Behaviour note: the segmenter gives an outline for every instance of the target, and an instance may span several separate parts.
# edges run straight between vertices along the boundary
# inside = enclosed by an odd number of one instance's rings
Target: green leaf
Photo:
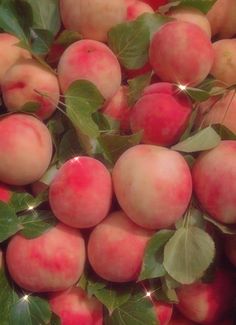
[[[10,324],[9,320],[11,307],[18,299],[18,297],[12,285],[9,281],[6,275],[6,273],[4,267],[0,268],[0,316],[1,316],[0,320],[0,324],[3,325],[8,325]]]
[[[234,225],[226,225],[222,224],[219,222],[215,220],[204,214],[203,217],[205,220],[209,222],[215,226],[224,234],[232,235],[236,235],[236,226]]]
[[[147,63],[148,59],[148,54],[150,39],[150,34],[148,26],[144,22],[139,20],[134,20],[136,21],[123,23],[116,26],[111,29],[108,34],[108,44],[111,49],[116,55],[122,66],[128,69],[136,69],[141,68]]]
[[[128,102],[129,106],[133,106],[136,102],[141,96],[144,89],[145,88],[150,84],[151,80],[152,72],[145,74],[137,77],[133,79],[128,80],[129,89],[128,92]]]
[[[21,229],[21,226],[15,212],[14,208],[10,205],[8,205],[0,201],[0,242],[4,241],[16,233]]]
[[[20,20],[14,1],[4,0],[0,1],[0,28],[1,28],[5,31],[16,36],[21,40],[27,43],[28,43],[28,39],[22,26],[20,22]]]
[[[131,297],[126,303],[119,307],[113,312],[111,316],[107,316],[105,320],[105,325],[118,325],[116,324],[123,325],[157,325],[156,315],[154,310],[153,305],[149,298],[150,297],[146,297],[145,291],[139,291],[134,293]]]
[[[213,129],[218,133],[222,140],[236,140],[236,134],[234,133],[225,126],[221,124],[214,124],[216,125],[212,125]]]
[[[190,137],[191,133],[192,130],[195,123],[196,119],[198,115],[198,110],[196,109],[194,109],[191,114],[190,118],[188,122],[187,129],[186,127],[185,131],[182,135],[180,139],[180,143],[181,142],[185,140]]]
[[[20,110],[21,111],[29,113],[36,113],[40,106],[40,103],[36,102],[28,102],[22,106]]]
[[[207,13],[209,11],[216,1],[217,0],[199,0],[195,1],[191,0],[179,0],[181,1],[171,0],[175,3],[175,7],[176,5],[187,6],[193,7],[198,9],[204,13]]]
[[[201,130],[195,134],[191,136],[185,140],[173,146],[172,147],[171,149],[178,151],[189,153],[208,150],[215,148],[220,143],[221,139],[220,137],[214,129],[210,126]]]
[[[75,42],[80,40],[82,39],[82,35],[79,33],[74,31],[68,30],[63,30],[57,38],[55,42],[57,44],[61,45],[66,48],[67,47]]]
[[[54,178],[58,171],[58,167],[55,165],[54,165],[50,167],[42,177],[39,181],[40,182],[44,184],[49,186]]]
[[[168,275],[166,275],[162,280],[162,288],[161,295],[159,291],[159,296],[157,292],[157,298],[158,298],[165,301],[169,303],[178,303],[178,299],[177,294],[175,288],[171,285],[170,284],[170,280],[168,279]]]
[[[78,283],[77,286],[81,287],[83,290],[87,291],[88,296],[90,297],[94,295],[97,291],[102,289],[106,287],[108,284],[108,282],[102,279],[95,274],[90,268],[86,267],[85,270]]]
[[[170,17],[161,15],[158,13],[144,13],[137,19],[142,22],[147,26],[148,26],[150,34],[150,39],[152,39],[153,35],[165,24],[169,22],[174,21],[174,19]]]
[[[107,158],[110,162],[115,163],[118,158],[119,158],[121,154],[131,147],[136,145],[140,143],[142,136],[142,132],[139,132],[134,134],[125,136],[109,134],[109,133],[101,135],[98,140],[100,144],[104,151],[104,153]]]
[[[19,219],[23,228],[20,233],[25,237],[29,239],[35,238],[41,235],[55,226],[58,222],[56,218],[54,216],[50,211],[43,211],[32,210],[30,213],[20,216]]]
[[[54,313],[52,313],[52,316],[50,321],[50,325],[61,325],[61,321],[59,316],[58,316]]]
[[[210,93],[204,90],[196,88],[187,87],[185,91],[195,102],[203,102],[210,98],[211,97]]]
[[[205,222],[201,211],[193,207],[186,213],[185,217],[182,218],[177,221],[175,225],[176,227],[176,229],[178,229],[184,226],[185,222],[185,218],[187,218],[188,226],[195,226],[202,229],[205,229],[206,222]]]
[[[99,133],[99,130],[97,125],[92,118],[92,114],[98,110],[103,104],[104,100],[102,96],[97,89],[91,82],[84,80],[74,81],[65,94],[65,99],[67,115],[75,127],[84,135],[94,138],[98,137]]]
[[[126,285],[110,285],[101,289],[96,291],[95,294],[96,298],[104,305],[105,305],[111,315],[118,307],[119,307],[126,303],[130,298],[132,293],[132,285]]]
[[[164,247],[167,241],[173,236],[174,232],[175,231],[167,230],[162,230],[158,232],[149,240],[149,241],[145,250],[144,258],[141,271],[139,278],[139,280],[142,280],[156,278],[164,276],[166,272],[162,264],[163,264]]]
[[[165,247],[164,252],[164,267],[171,277],[177,281],[182,284],[190,284],[196,281],[203,276],[204,272],[208,269],[214,258],[215,254],[215,247],[214,242],[210,236],[204,231],[196,227],[190,227],[188,228],[182,228],[178,229],[172,238],[168,242]]]
[[[18,325],[37,325],[48,324],[51,318],[51,312],[49,304],[47,301],[39,297],[28,295],[29,296],[25,296],[20,299],[13,305],[11,310],[10,317],[11,324]]]
[[[54,38],[53,39],[53,35],[50,31],[41,29],[34,29],[33,32],[33,40],[31,46],[31,48],[34,54],[39,55],[44,55],[48,53],[53,42]]]
[[[63,136],[59,146],[58,153],[58,157],[60,162],[63,163],[72,158],[81,154],[81,150],[82,150],[79,142],[78,137],[74,129],[70,129],[72,130],[68,130]]]
[[[54,35],[55,35],[59,32],[61,23],[60,20],[59,4],[59,0],[23,0],[26,2],[31,6],[33,14],[33,28],[40,29],[48,30]]]
[[[34,208],[38,207],[40,205],[47,200],[47,195],[45,198],[45,195],[41,194],[36,197],[34,197],[30,194],[26,192],[14,192],[12,196],[10,201],[10,205],[14,208],[15,212],[20,212]]]

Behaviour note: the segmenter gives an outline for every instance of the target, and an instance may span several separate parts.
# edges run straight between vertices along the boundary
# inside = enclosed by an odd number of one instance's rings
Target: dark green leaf
[[[53,35],[50,31],[41,29],[34,29],[33,32],[33,40],[31,46],[33,53],[37,55],[44,55],[48,53],[53,42]]]
[[[236,233],[236,226],[234,225],[226,225],[222,224],[219,222],[213,219],[206,215],[203,215],[203,218],[207,221],[211,223],[215,226],[224,234],[235,235]]]
[[[214,242],[210,236],[204,231],[196,227],[189,227],[187,228],[181,228],[177,230],[175,234],[171,238],[166,245],[164,251],[164,267],[171,277],[177,281],[182,284],[190,284],[198,280],[204,273],[208,268],[212,262],[214,258],[215,254],[215,247]]]
[[[122,66],[128,69],[137,69],[143,67],[147,63],[148,59],[148,53],[150,38],[150,34],[148,26],[142,21],[136,20],[137,21],[123,23],[116,26],[111,29],[108,34],[108,42],[109,46],[116,55]]]
[[[162,280],[162,290],[161,292],[162,296],[161,296],[159,291],[159,296],[157,295],[158,298],[167,302],[172,303],[178,303],[178,298],[175,290],[176,289],[169,285],[170,284],[166,275]]]
[[[98,110],[102,106],[104,102],[103,98],[97,89],[93,84],[88,81],[84,80],[80,80],[74,82],[69,88],[66,93],[65,98],[67,115],[75,127],[77,129],[84,135],[94,138],[98,137],[99,133],[99,130],[97,125],[92,118],[92,114]]]
[[[140,280],[150,279],[159,277],[164,276],[166,272],[162,264],[163,264],[164,247],[167,241],[173,236],[174,232],[175,231],[167,230],[162,230],[158,232],[149,240],[149,241],[145,250],[144,261],[143,259],[142,269],[140,274],[139,279]]]
[[[50,325],[61,325],[61,322],[60,317],[53,313],[52,312],[52,316],[50,321]]]
[[[142,22],[147,26],[148,26],[150,34],[150,38],[151,40],[153,36],[160,28],[160,27],[169,22],[173,21],[174,19],[170,17],[161,15],[157,13],[144,13],[137,19]]]
[[[214,124],[216,125],[212,125],[213,129],[218,133],[222,140],[236,140],[236,134],[234,133],[226,127],[224,125],[220,124]]]
[[[25,296],[18,300],[12,307],[10,317],[11,324],[18,325],[37,325],[48,324],[51,318],[51,312],[49,304],[47,301],[39,297],[29,295],[25,295]]]
[[[36,197],[34,197],[30,194],[26,192],[14,192],[12,196],[10,201],[10,205],[14,208],[15,212],[21,212],[26,210],[30,210],[37,207],[47,200],[47,196],[44,195],[46,194],[41,194]]]
[[[58,153],[58,157],[60,162],[63,163],[68,160],[72,158],[81,154],[81,147],[79,142],[78,137],[74,129],[71,129],[66,132],[62,138],[61,142],[60,143]]]
[[[50,211],[42,211],[32,210],[30,213],[20,216],[19,219],[22,225],[23,229],[21,230],[21,234],[25,237],[29,239],[35,238],[41,235],[52,228],[56,225],[58,221]]]
[[[0,242],[2,242],[10,237],[16,233],[21,229],[21,226],[16,215],[14,208],[10,205],[8,205],[0,201]]]
[[[59,4],[59,0],[23,0],[26,2],[31,6],[33,14],[33,28],[40,29],[48,30],[54,35],[55,35],[59,32],[61,23],[60,20]]]
[[[118,307],[119,307],[124,304],[130,299],[132,292],[132,285],[126,285],[110,285],[101,289],[96,291],[95,294],[96,298],[104,305],[105,305],[111,315]]]
[[[92,271],[87,267],[86,267],[84,272],[81,277],[77,285],[78,286],[84,290],[87,291],[88,296],[90,297],[96,294],[97,291],[105,288],[108,284],[108,282],[100,278]]]
[[[147,297],[145,292],[140,290],[140,291],[134,293],[131,297],[126,303],[119,307],[115,309],[111,316],[107,316],[105,320],[105,325],[144,325],[157,325],[156,315],[154,310],[153,305],[149,297]]]
[[[61,45],[66,48],[67,47],[77,41],[82,39],[82,35],[80,33],[73,31],[67,30],[63,30],[57,38],[55,42],[57,44]]]
[[[210,93],[204,90],[196,88],[187,87],[185,92],[196,102],[203,102],[210,98],[211,97]]]
[[[198,9],[204,13],[207,13],[209,11],[216,1],[217,0],[196,0],[198,1],[192,0],[179,0],[181,1],[172,0],[175,4],[175,2],[179,5],[184,6],[188,6],[193,7]]]
[[[146,87],[150,84],[152,74],[151,72],[140,76],[133,79],[128,80],[129,87],[128,96],[128,102],[129,106],[133,106],[136,102],[141,96],[144,89]]]
[[[0,324],[3,325],[9,325],[10,323],[9,319],[10,315],[10,311],[12,306],[18,299],[18,297],[12,285],[9,281],[6,275],[4,267],[0,268]]]
[[[22,106],[20,110],[21,111],[29,113],[36,113],[40,106],[40,104],[36,102],[28,102]]]
[[[217,132],[210,126],[201,130],[195,134],[191,136],[185,140],[173,146],[172,147],[171,149],[178,151],[189,153],[208,150],[215,148],[219,143],[220,143],[221,139]]]
[[[119,158],[121,154],[131,147],[136,145],[140,143],[142,136],[142,132],[138,132],[138,133],[131,135],[124,136],[118,135],[109,134],[109,133],[101,135],[98,140],[100,144],[104,151],[104,153],[109,161],[113,163],[115,163],[118,158]]]
[[[198,114],[198,110],[196,109],[194,109],[191,114],[187,127],[185,130],[185,131],[182,135],[180,139],[180,143],[181,142],[187,139],[190,135],[196,120]]]
[[[116,120],[107,115],[102,113],[99,111],[100,112],[96,112],[93,114],[93,118],[96,123],[98,126],[100,131],[108,132],[109,131],[118,131],[120,127],[120,123]]]

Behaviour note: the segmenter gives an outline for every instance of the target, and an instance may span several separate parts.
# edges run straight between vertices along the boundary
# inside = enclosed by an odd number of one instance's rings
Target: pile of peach
[[[209,75],[215,78],[220,86],[230,89],[222,98],[215,96],[200,104],[194,128],[220,123],[236,134],[236,99],[234,86],[236,82],[236,21],[236,0],[218,0],[206,15],[196,8],[186,7],[173,7],[165,14],[174,19],[162,26],[152,37],[149,50],[149,62],[142,69],[132,70],[124,69],[107,44],[107,36],[110,29],[120,23],[134,20],[143,13],[152,13],[168,1],[110,0],[60,0],[60,6],[63,28],[81,33],[83,39],[73,43],[62,52],[55,74],[33,58],[29,52],[15,45],[18,41],[15,36],[5,33],[0,33],[0,84],[3,103],[9,114],[2,114],[0,121],[0,200],[6,203],[10,202],[12,194],[19,186],[20,191],[34,191],[39,182],[51,166],[52,156],[55,148],[46,122],[52,117],[71,84],[77,80],[88,80],[95,85],[106,101],[100,112],[120,123],[120,132],[127,135],[142,131],[141,143],[125,151],[112,168],[99,160],[85,155],[72,157],[59,168],[49,186],[49,207],[58,220],[57,225],[35,239],[28,239],[19,233],[13,236],[4,247],[1,256],[12,279],[24,292],[46,294],[52,309],[61,319],[63,325],[103,325],[103,305],[94,297],[89,297],[77,285],[87,263],[99,277],[109,282],[120,283],[134,282],[138,280],[147,243],[156,232],[163,229],[174,229],[174,224],[183,217],[192,201],[193,194],[202,210],[208,214],[214,221],[230,227],[236,225],[236,140],[223,140],[214,149],[194,155],[195,161],[191,167],[181,153],[170,148],[179,142],[191,119],[194,103],[184,90],[188,86],[197,88]],[[212,282],[204,283],[200,280],[192,284],[180,286],[176,290],[179,301],[172,314],[173,306],[150,298],[154,305],[157,319],[161,325],[210,324],[234,324],[227,312],[231,310],[236,296],[236,235],[221,235],[223,261],[227,261],[227,268],[220,262]],[[134,106],[129,108],[127,79],[136,77],[153,70],[151,84],[145,88]],[[29,102],[38,103],[36,114],[21,112]]]

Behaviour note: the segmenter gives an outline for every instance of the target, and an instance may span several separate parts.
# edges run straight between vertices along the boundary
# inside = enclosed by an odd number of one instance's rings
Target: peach
[[[236,163],[236,141],[225,140],[221,142],[217,147],[200,155],[197,159],[192,170],[193,184],[193,188],[198,199],[203,209],[209,213],[211,217],[223,223],[230,224],[236,223],[236,203],[235,199],[236,195],[236,171],[234,167]]]
[[[64,94],[72,82],[82,79],[92,82],[98,89],[106,100],[112,98],[119,89],[121,82],[121,71],[119,63],[116,57],[110,49],[106,45],[96,41],[90,40],[82,40],[74,43],[67,48],[63,54],[59,62],[58,69],[59,81],[62,90]]]
[[[147,73],[150,73],[152,70],[152,68],[149,62],[147,62],[143,67],[136,69],[127,70],[129,69],[123,69],[125,77],[128,79],[132,79],[143,75]]]
[[[167,228],[173,225],[184,213],[190,201],[192,190],[192,182],[189,168],[183,157],[178,153],[167,148],[150,145],[138,145],[129,149],[123,153],[116,163],[113,170],[113,183],[116,196],[121,207],[133,222],[145,228],[152,229],[158,229]]]
[[[0,201],[6,203],[8,203],[10,201],[12,193],[11,192],[8,186],[2,183],[0,183]]]
[[[56,76],[40,64],[33,60],[24,60],[12,66],[6,73],[2,81],[2,93],[4,102],[9,112],[16,111],[20,111],[25,104],[29,102],[34,102],[39,104],[39,107],[35,113],[40,119],[48,119],[54,112],[58,104],[60,95],[59,84]],[[40,94],[46,94],[44,96]]]
[[[74,31],[82,33],[83,38],[96,40],[99,41],[107,41],[107,34],[110,29],[125,20],[126,8],[124,0],[85,0],[60,0],[60,7],[62,19],[65,28]]]
[[[166,24],[161,27],[159,31],[155,33],[151,42],[149,56],[150,54],[150,62],[157,76],[162,80],[176,83],[196,85],[203,81],[209,73],[213,64],[214,56],[214,52],[209,38],[201,28],[195,24],[181,21],[175,21]]]
[[[211,38],[211,27],[209,22],[205,14],[204,14],[199,10],[195,8],[187,7],[180,7],[176,8],[171,8],[167,15],[180,21],[183,21],[196,24],[197,25],[204,31],[205,31],[209,38]]]
[[[161,6],[166,5],[168,2],[168,0],[144,0],[142,1],[148,4],[155,10],[156,10]]]
[[[101,277],[109,281],[122,283],[137,280],[141,268],[145,247],[153,232],[142,228],[133,223],[122,211],[118,211],[111,214],[101,223],[95,227],[90,236],[88,244],[88,258],[91,265],[95,272]]]
[[[20,40],[14,36],[7,33],[0,33],[0,46],[1,50],[0,59],[0,85],[2,84],[2,80],[4,76],[8,69],[18,61],[22,59],[30,58],[31,54],[27,51],[17,46],[16,44],[20,42]]]
[[[232,85],[236,83],[236,39],[223,39],[225,40],[220,40],[214,43],[213,42],[213,47],[215,54],[214,64],[213,65],[210,72],[212,76],[218,80],[223,82],[228,86]]]
[[[107,116],[112,118],[120,123],[120,128],[125,131],[129,130],[130,129],[129,120],[130,112],[130,108],[128,105],[128,87],[126,86],[121,86],[117,92],[106,104],[102,111],[104,115],[108,115]]]
[[[130,118],[130,124],[133,132],[137,132],[143,129],[142,143],[153,144],[165,146],[169,146],[175,144],[179,139],[187,127],[192,110],[192,105],[189,99],[184,93],[180,93],[179,89],[173,85],[164,83],[150,85],[147,90],[144,90],[144,94],[134,106],[131,111]]]
[[[154,304],[155,309],[157,318],[159,322],[159,325],[168,325],[170,321],[172,315],[173,309],[173,305],[158,301],[155,301]]]
[[[0,169],[0,181],[13,185],[24,185],[29,184],[41,178],[49,166],[52,154],[52,143],[51,136],[46,126],[36,118],[30,115],[22,114],[14,114],[3,117],[0,121],[0,150],[1,154]]]
[[[78,280],[83,272],[85,261],[85,245],[84,240],[79,231],[62,224],[58,224],[57,226],[49,230],[38,237],[33,239],[27,239],[19,234],[15,235],[10,241],[7,248],[6,259],[7,266],[11,276],[16,283],[23,289],[34,292],[44,292],[65,290],[75,284]]]
[[[198,117],[196,123],[199,126],[208,126],[214,124],[222,124],[234,133],[236,134],[236,98],[235,91],[233,90],[221,98],[216,96],[211,98],[200,105],[198,113]]]
[[[77,228],[87,228],[95,226],[103,220],[107,215],[111,206],[112,192],[112,185],[110,173],[102,163],[94,158],[86,157],[76,157],[66,162],[61,168],[60,168],[50,185],[49,192],[49,199],[50,205],[55,215],[59,220],[68,225]]]
[[[83,325],[103,325],[103,309],[102,305],[96,298],[92,297],[88,297],[82,289],[78,287],[73,287],[65,291],[51,294],[50,294],[49,298],[49,302],[51,306],[53,312],[60,317],[61,323],[63,325],[74,325],[78,324]]]
[[[228,236],[226,240],[225,250],[226,254],[233,265],[236,267],[236,236]]]
[[[179,303],[177,306],[183,315],[191,320],[200,324],[208,324],[212,323],[215,324],[231,307],[233,303],[233,299],[236,297],[234,280],[229,272],[222,270],[218,270],[212,283],[203,283],[199,282],[189,285],[185,285],[177,289],[177,294],[179,299]]]
[[[136,0],[125,0],[127,8],[127,13],[126,20],[129,21],[135,20],[141,15],[145,13],[154,13],[154,11],[151,6],[146,3],[142,1]]]

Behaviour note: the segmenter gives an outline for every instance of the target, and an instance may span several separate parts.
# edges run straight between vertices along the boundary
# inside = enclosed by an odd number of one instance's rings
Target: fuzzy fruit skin
[[[202,208],[208,212],[212,218],[223,223],[230,224],[236,223],[236,204],[235,200],[236,192],[236,171],[234,167],[236,163],[236,141],[225,140],[221,142],[217,147],[200,155],[196,161],[192,169],[193,184],[193,188]]]
[[[215,324],[231,307],[233,303],[233,299],[235,298],[235,284],[234,280],[229,272],[222,270],[218,270],[215,275],[215,280],[211,283],[204,283],[198,282],[194,284],[188,285],[183,286],[177,289],[177,294],[179,299],[179,303],[177,307],[185,317],[200,324]]]
[[[59,84],[56,76],[34,60],[24,60],[12,66],[6,73],[2,81],[2,93],[4,102],[9,112],[20,111],[23,105],[29,102],[34,102],[40,105],[35,114],[41,119],[48,119],[54,112],[58,104],[60,95]],[[35,90],[50,97],[50,99],[35,92]]]
[[[142,1],[148,4],[155,10],[157,10],[159,7],[164,5],[168,3],[168,0],[144,0]]]
[[[7,185],[6,185],[2,183],[0,183],[0,201],[6,203],[8,203],[10,201],[12,193],[11,192]]]
[[[214,124],[222,124],[234,133],[236,133],[236,98],[234,90],[229,92],[221,98],[216,97],[212,97],[206,101],[201,103],[199,107],[198,116],[196,123],[197,126],[208,126]]]
[[[127,8],[127,12],[126,19],[127,21],[131,21],[135,20],[141,15],[145,13],[154,13],[154,11],[151,6],[142,1],[136,0],[125,0]]]
[[[77,324],[82,325],[103,325],[103,308],[101,303],[97,299],[93,297],[89,298],[86,294],[81,288],[77,287],[73,287],[62,292],[51,294],[49,296],[49,302],[51,306],[53,312],[59,316],[61,321],[62,325],[73,325]]]
[[[225,247],[225,251],[227,256],[233,265],[236,267],[236,236],[228,236],[226,239]]]
[[[165,303],[158,301],[159,302],[154,302],[154,306],[157,318],[159,320],[159,324],[162,325],[168,325],[170,320],[172,316],[173,310],[173,305]]]
[[[65,28],[73,31],[80,32],[83,36],[83,38],[95,40],[103,42],[107,41],[107,34],[110,29],[125,20],[126,8],[124,0],[85,0],[60,0],[60,10],[62,18],[63,23]]]
[[[0,121],[0,150],[1,154],[0,171],[0,180],[5,183],[12,185],[27,185],[41,178],[49,166],[52,154],[52,143],[51,136],[46,126],[36,118],[30,115],[22,114],[14,114],[2,118]]]
[[[147,90],[144,90],[144,94],[134,106],[131,111],[130,120],[131,128],[133,132],[137,132],[143,130],[142,142],[148,144],[152,144],[166,146],[174,145],[179,139],[186,128],[192,111],[192,105],[186,95],[182,93],[173,85],[165,83],[160,83],[161,85],[152,84]]]
[[[8,269],[13,280],[22,288],[33,292],[45,292],[65,290],[75,284],[78,280],[83,272],[85,260],[85,245],[84,240],[79,231],[62,224],[56,226],[35,239],[27,239],[18,234],[12,238],[7,248],[6,260]]]
[[[214,52],[209,38],[201,28],[191,23],[180,21],[176,21],[165,24],[152,38],[150,49],[149,51],[150,63],[158,77],[163,81],[169,81],[169,82],[185,84],[196,85],[203,81],[210,72],[214,58]]]
[[[225,40],[220,40],[214,43],[213,44],[215,55],[214,63],[211,70],[211,75],[217,79],[218,80],[224,82],[227,86],[234,85],[236,82],[236,39],[223,39]]]
[[[18,61],[22,59],[24,59],[31,58],[31,54],[27,51],[15,45],[20,42],[20,40],[14,36],[7,33],[1,33],[0,36],[0,46],[1,50],[0,57],[0,85],[2,84],[2,80],[4,76],[8,69]]]
[[[58,67],[58,72],[59,80],[62,92],[65,93],[72,82],[82,79],[92,82],[98,89],[104,97],[106,99],[110,99],[119,89],[121,82],[121,71],[119,63],[117,59],[113,53],[106,45],[96,41],[90,40],[82,40],[74,43],[67,48],[61,57]]]
[[[199,10],[195,8],[187,7],[180,7],[178,8],[172,8],[168,11],[167,15],[180,21],[183,21],[196,24],[197,25],[204,31],[205,31],[209,38],[211,38],[211,27],[209,22],[205,14],[204,14]]]
[[[142,228],[132,222],[122,211],[118,211],[111,214],[101,223],[95,227],[90,236],[88,244],[88,258],[92,267],[97,274],[106,280],[121,283],[137,280],[141,268],[145,247],[153,232]]]
[[[112,185],[110,173],[100,161],[89,157],[75,157],[64,164],[57,173],[50,186],[49,193],[49,199],[50,205],[56,217],[64,223],[72,227],[79,228],[87,228],[95,226],[105,218],[110,210],[112,197]]]
[[[128,131],[130,128],[130,124],[129,120],[130,116],[130,108],[128,105],[128,87],[126,86],[121,86],[117,92],[106,104],[102,111],[107,116],[112,118],[120,123],[120,129],[124,131]]]
[[[161,147],[150,145],[138,145],[129,149],[123,153],[116,163],[113,170],[113,183],[116,196],[121,207],[132,221],[144,228],[151,229],[161,229],[170,227],[182,216],[186,209],[192,194],[192,181],[189,168],[183,157],[177,152]]]

